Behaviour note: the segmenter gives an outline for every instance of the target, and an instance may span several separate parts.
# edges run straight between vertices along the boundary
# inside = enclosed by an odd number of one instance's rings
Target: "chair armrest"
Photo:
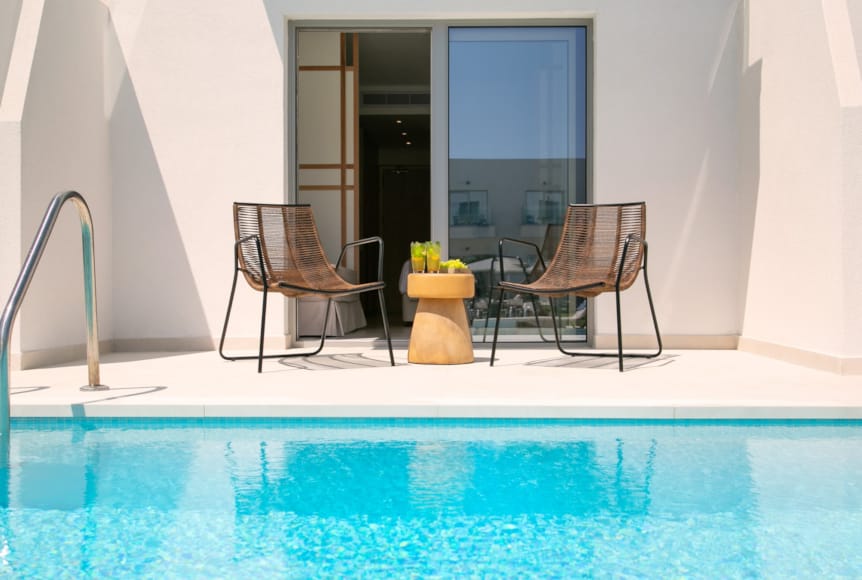
[[[241,247],[250,241],[254,241],[255,248],[257,256],[257,263],[255,265],[259,270],[263,285],[266,286],[267,282],[267,274],[265,268],[265,263],[263,259],[262,246],[259,234],[251,234],[236,241],[234,246],[235,264],[236,269],[240,270],[253,277],[256,275],[252,272],[249,272],[247,268],[242,270],[239,266]]]
[[[545,265],[543,258],[541,254],[541,250],[537,244],[528,241],[512,238],[503,237],[499,241],[499,251],[500,273],[500,281],[505,280],[504,265],[504,244],[513,244],[525,246],[533,248],[544,271]],[[522,263],[522,270],[523,268],[523,261]]]
[[[370,244],[377,243],[379,244],[378,257],[378,280],[383,280],[383,254],[384,246],[382,238],[378,236],[374,236],[346,243],[341,250],[338,259],[335,263],[337,265],[341,263],[347,250],[353,247]]]
[[[623,268],[629,249],[630,243],[636,243],[642,245],[643,249],[643,262],[637,269],[645,269],[647,265],[648,247],[647,241],[637,234],[632,233],[627,235],[624,241],[623,249],[620,257],[620,261],[617,270],[616,283],[618,287],[622,278]]]

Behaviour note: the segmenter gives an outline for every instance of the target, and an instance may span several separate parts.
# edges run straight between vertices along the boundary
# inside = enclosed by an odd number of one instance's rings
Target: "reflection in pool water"
[[[862,572],[862,423],[726,423],[527,421],[68,421],[15,421],[7,464],[0,479],[0,575],[27,577],[157,576],[196,577],[363,575],[465,576],[764,577],[859,576]]]

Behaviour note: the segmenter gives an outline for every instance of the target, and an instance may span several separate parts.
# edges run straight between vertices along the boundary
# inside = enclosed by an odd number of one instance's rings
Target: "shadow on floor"
[[[380,360],[366,357],[363,353],[357,353],[355,354],[320,354],[307,357],[295,358],[285,358],[279,360],[279,364],[291,368],[305,370],[342,370],[362,368],[385,367],[391,366],[389,360]]]
[[[527,366],[536,366],[556,368],[606,369],[618,371],[618,359],[614,357],[594,356],[578,356],[574,357],[561,355],[553,358],[543,359],[522,363]],[[624,367],[626,371],[644,368],[655,368],[672,364],[678,355],[672,354],[663,354],[655,358],[630,358],[624,359]]]

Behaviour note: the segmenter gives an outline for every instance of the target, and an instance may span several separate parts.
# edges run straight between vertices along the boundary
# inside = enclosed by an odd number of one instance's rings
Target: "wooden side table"
[[[471,272],[448,274],[438,273],[408,274],[407,293],[409,297],[419,299],[411,333],[408,352],[408,362],[423,364],[459,364],[472,363],[474,359],[471,334],[463,300],[474,297],[475,287],[475,279]]]

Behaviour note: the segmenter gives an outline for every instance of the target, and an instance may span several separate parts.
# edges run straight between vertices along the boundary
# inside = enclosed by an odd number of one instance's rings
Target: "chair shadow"
[[[569,368],[592,369],[619,371],[618,358],[614,357],[585,356],[560,356],[552,358],[525,362],[523,366],[537,366],[551,368]],[[663,354],[653,358],[624,358],[624,371],[662,367],[673,363],[678,354]]]
[[[279,364],[293,369],[314,371],[327,370],[344,370],[364,368],[391,367],[389,360],[383,360],[370,358],[361,353],[354,354],[320,354],[303,357],[278,359]]]

